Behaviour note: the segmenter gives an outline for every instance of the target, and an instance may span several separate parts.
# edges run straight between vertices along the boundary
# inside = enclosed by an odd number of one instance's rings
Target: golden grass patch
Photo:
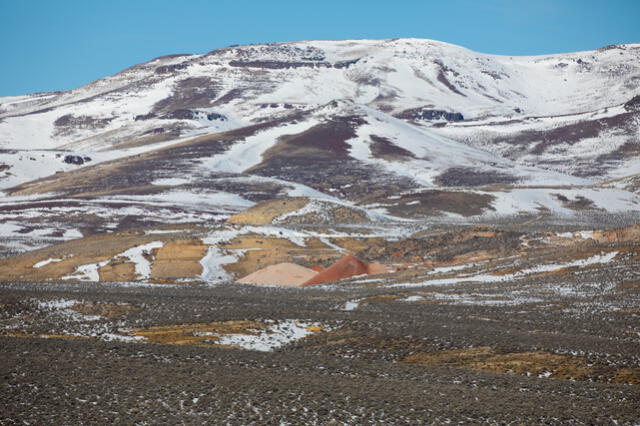
[[[587,380],[621,383],[640,384],[640,370],[595,364],[590,364],[583,358],[540,351],[510,352],[502,353],[489,346],[433,352],[419,352],[408,356],[400,362],[408,364],[439,366],[446,366],[481,371],[500,373],[512,373],[532,375],[542,375],[560,379]]]
[[[167,242],[164,246],[158,249],[152,264],[151,273],[150,278],[154,280],[164,280],[178,278],[188,278],[198,276],[202,273],[201,259],[205,256],[208,248],[201,240],[193,239],[189,240],[176,240]]]
[[[215,345],[219,338],[217,335],[226,334],[241,334],[256,335],[259,331],[267,328],[267,324],[261,322],[241,320],[242,321],[229,321],[205,323],[158,326],[134,329],[130,334],[134,336],[144,337],[147,341],[153,343],[179,345],[210,346]]]
[[[239,223],[251,225],[262,225],[271,224],[274,219],[278,217],[298,210],[307,205],[309,201],[307,198],[287,198],[285,199],[274,199],[261,202],[249,208],[230,217],[227,221],[230,223]]]
[[[26,338],[56,339],[73,340],[88,340],[92,339],[91,337],[71,335],[61,334],[51,334],[45,333],[37,334],[19,333],[3,332],[5,333],[0,333],[0,337]]]

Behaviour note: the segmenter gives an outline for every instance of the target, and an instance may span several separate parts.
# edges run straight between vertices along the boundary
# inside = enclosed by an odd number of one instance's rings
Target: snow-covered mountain
[[[312,194],[410,217],[444,212],[456,214],[511,214],[523,211],[571,211],[577,209],[624,211],[640,209],[637,184],[640,167],[640,45],[615,45],[592,51],[528,57],[486,55],[445,43],[418,39],[316,41],[230,47],[201,55],[173,55],[152,60],[74,90],[0,98],[0,188],[14,196],[52,193],[77,198],[100,195],[156,195],[163,190],[204,193],[214,191],[234,194],[249,202],[286,195]]]

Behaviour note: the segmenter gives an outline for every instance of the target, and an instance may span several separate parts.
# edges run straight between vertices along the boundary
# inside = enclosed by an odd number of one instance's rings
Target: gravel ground
[[[500,283],[463,283],[441,287],[390,288],[387,282],[346,284],[319,288],[289,289],[231,285],[216,286],[154,286],[78,283],[0,283],[0,357],[0,424],[338,424],[492,423],[497,424],[638,424],[640,420],[640,389],[633,375],[640,371],[640,298],[634,284],[637,262],[589,269],[587,282],[582,275],[540,277]],[[283,321],[291,319],[321,324],[324,330],[266,353],[208,344],[199,346],[107,340],[144,327],[232,321]],[[532,369],[533,374],[508,364],[491,371],[476,364],[416,363],[402,362],[415,354],[435,354],[489,347],[497,354],[541,353],[562,355],[590,373],[561,379]],[[630,374],[630,383],[616,383],[620,370]],[[615,278],[631,276],[626,282]]]

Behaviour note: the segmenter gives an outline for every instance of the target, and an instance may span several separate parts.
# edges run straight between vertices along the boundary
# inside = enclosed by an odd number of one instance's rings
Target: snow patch
[[[177,186],[186,184],[191,183],[191,180],[182,178],[163,178],[161,179],[157,179],[151,182],[153,184],[151,185],[164,186]]]
[[[361,300],[360,299],[356,299],[356,300],[347,301],[340,309],[340,310],[347,311],[352,311],[358,308],[360,304]]]
[[[116,257],[126,257],[135,264],[135,270],[138,279],[148,279],[151,273],[151,264],[147,257],[151,256],[152,250],[162,248],[165,243],[158,241],[127,249]]]
[[[50,258],[36,263],[31,267],[36,268],[40,268],[45,266],[51,263],[59,262],[63,260],[63,258]]]
[[[466,282],[483,282],[492,283],[503,282],[522,278],[532,274],[544,272],[552,272],[571,267],[582,267],[595,264],[607,263],[613,260],[618,253],[616,250],[611,252],[595,255],[587,258],[565,263],[540,265],[530,268],[524,269],[515,273],[503,275],[497,275],[485,274],[455,277],[456,278],[448,278],[428,280],[422,282],[412,283],[403,283],[393,284],[386,286],[391,288],[400,287],[418,287],[429,286],[448,285]]]
[[[250,330],[253,334],[228,334],[202,333],[201,335],[213,336],[218,337],[217,344],[222,345],[234,346],[244,349],[265,352],[270,352],[292,342],[299,340],[313,334],[315,328],[324,329],[319,323],[293,320],[285,320],[269,325],[265,330]]]

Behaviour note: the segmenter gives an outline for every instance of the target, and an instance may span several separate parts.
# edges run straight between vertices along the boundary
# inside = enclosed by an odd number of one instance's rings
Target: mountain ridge
[[[634,176],[640,168],[640,112],[628,107],[640,89],[640,44],[613,45],[593,51],[519,57],[483,54],[447,43],[420,39],[305,41],[234,46],[194,55],[166,55],[69,91],[0,99],[0,149],[4,149],[0,186],[8,194],[35,193],[54,186],[61,196],[75,193],[61,184],[69,171],[87,168],[87,177],[103,161],[127,164],[131,156],[149,175],[130,188],[169,178],[182,167],[183,179],[206,191],[207,173],[279,180],[353,202],[357,205],[375,205],[395,190],[408,194],[428,190],[441,190],[474,196],[485,190],[495,201],[478,211],[499,211],[497,199],[520,188],[560,187],[572,193],[576,187],[592,191],[629,191],[621,204],[591,201],[592,208],[628,209],[638,203]],[[99,182],[81,193],[127,192],[128,179],[112,175],[110,188]],[[539,208],[563,211],[562,202],[548,193]],[[159,169],[157,149],[176,154],[161,161],[166,173]],[[349,180],[361,181],[363,190],[356,190]],[[254,196],[256,202],[275,192]],[[197,138],[212,141],[203,146]],[[512,214],[519,210],[510,208],[504,214]]]

